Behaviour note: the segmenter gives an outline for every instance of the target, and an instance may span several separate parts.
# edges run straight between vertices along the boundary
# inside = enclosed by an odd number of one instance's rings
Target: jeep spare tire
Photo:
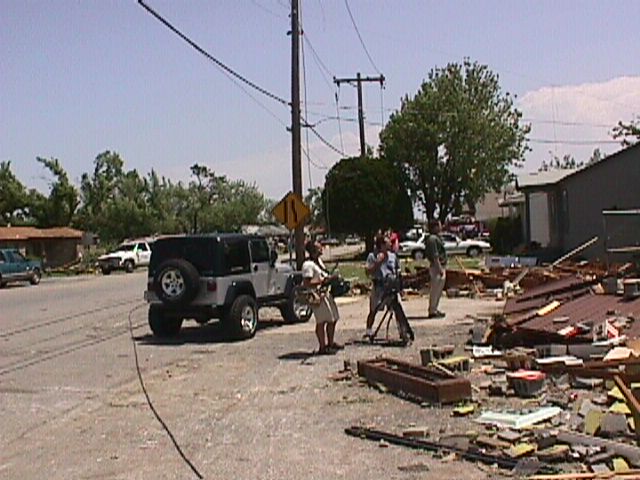
[[[154,277],[154,290],[162,302],[168,305],[185,305],[192,301],[196,296],[200,288],[200,278],[197,269],[188,261],[181,259],[169,259],[159,265]]]

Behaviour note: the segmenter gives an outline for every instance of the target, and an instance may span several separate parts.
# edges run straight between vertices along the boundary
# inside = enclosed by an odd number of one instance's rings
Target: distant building
[[[33,227],[22,227],[13,226],[9,227],[0,227],[0,248],[17,248],[28,256],[42,259],[46,268],[54,268],[75,262],[82,256],[82,248],[83,232],[69,227],[61,227],[41,229]]]
[[[525,201],[523,220],[524,237],[527,243],[539,245],[541,254],[550,258],[566,253],[596,236],[600,239],[580,255],[589,258],[607,258],[605,247],[640,247],[640,214],[616,215],[614,219],[604,220],[603,211],[614,210],[640,210],[640,143],[610,155],[598,162],[577,170],[554,170],[518,176],[517,187],[524,195]],[[634,256],[633,248],[626,248],[627,258]],[[617,255],[612,260],[623,259]]]

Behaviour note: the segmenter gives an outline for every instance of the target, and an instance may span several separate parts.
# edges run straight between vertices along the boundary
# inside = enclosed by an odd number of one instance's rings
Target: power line
[[[612,125],[591,123],[585,122],[578,122],[555,120],[542,119],[528,118],[522,118],[523,121],[535,123],[548,124],[555,124],[565,126],[585,126],[601,128],[612,128]]]
[[[612,144],[618,144],[620,141],[612,140],[566,140],[546,139],[542,139],[532,138],[527,140],[534,143],[549,144],[557,144],[580,145],[589,145]]]
[[[332,150],[340,155],[344,157],[346,157],[345,153],[334,146],[328,141],[318,132],[317,131],[314,126],[310,125],[303,117],[304,125],[304,126],[308,128],[319,140]]]
[[[348,2],[348,0],[344,0],[346,8],[357,35],[364,50],[371,64],[378,74],[381,75],[380,71],[375,64],[371,56],[368,51],[360,33],[351,11]]]
[[[144,306],[144,304],[136,307],[129,311],[128,318],[129,331],[134,353],[135,366],[139,383],[145,397],[147,404],[155,417],[169,437],[179,455],[188,466],[198,479],[203,479],[204,477],[193,463],[186,455],[181,448],[172,432],[160,415],[153,404],[146,388],[141,372],[135,337],[134,336],[133,331],[132,314],[137,310]]]
[[[251,0],[251,4],[252,3],[260,9],[264,11],[277,18],[284,19],[287,17],[285,15],[279,14],[268,8],[263,5],[256,0]]]
[[[340,138],[341,147],[344,152],[344,146],[343,135],[342,131],[340,115],[339,100],[339,96],[340,88],[338,84],[334,97],[335,97],[336,111],[338,123],[338,127]]]
[[[320,67],[319,69],[322,77],[330,88],[333,89],[333,86],[330,79],[334,76],[322,60],[308,38],[305,32],[303,30],[303,38],[304,42],[308,45],[310,49],[315,62]]]
[[[264,95],[286,106],[290,106],[290,102],[277,95],[270,92],[254,83],[238,73],[210,54],[174,26],[167,20],[149,6],[142,0],[138,0],[138,3],[153,16],[187,43],[197,51],[215,64],[224,71]]]
[[[305,113],[305,117],[308,117],[307,106],[307,93],[306,70],[306,59],[305,54],[304,41],[301,46],[302,61],[303,79],[304,105]],[[307,157],[307,167],[309,183],[309,188],[313,188],[312,184],[311,165],[311,159],[308,153],[309,147],[309,135],[308,130],[305,130],[305,138],[306,148],[305,153]],[[302,8],[303,7],[299,6],[300,13],[300,17],[302,17]],[[304,30],[301,24],[301,32],[305,31]]]

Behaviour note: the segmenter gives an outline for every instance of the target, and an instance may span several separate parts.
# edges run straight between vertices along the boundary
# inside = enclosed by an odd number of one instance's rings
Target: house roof
[[[519,175],[517,178],[517,187],[519,190],[532,187],[539,187],[554,184],[577,171],[576,169],[554,169],[546,171],[535,172]]]
[[[517,176],[516,185],[518,190],[535,187],[539,187],[547,185],[551,185],[571,176],[579,174],[589,169],[597,167],[602,165],[606,162],[610,161],[624,153],[634,149],[640,149],[640,142],[622,149],[602,159],[601,161],[590,164],[578,169],[557,169],[541,172],[534,172]]]
[[[82,231],[67,227],[59,227],[42,229],[34,227],[0,227],[0,241],[40,239],[80,239],[83,235]]]

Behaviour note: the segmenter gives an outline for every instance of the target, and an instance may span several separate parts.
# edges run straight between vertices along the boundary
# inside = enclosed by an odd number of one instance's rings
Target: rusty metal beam
[[[471,385],[468,379],[452,376],[430,367],[425,367],[398,360],[386,358],[379,358],[371,360],[358,362],[358,374],[366,379],[371,384],[382,384],[392,392],[397,394],[402,393],[414,399],[440,404],[456,403],[464,400],[471,399]]]
[[[388,443],[412,448],[430,451],[445,451],[452,452],[469,461],[478,462],[493,465],[497,465],[503,468],[514,469],[518,463],[518,460],[507,457],[487,454],[478,449],[472,449],[466,450],[443,444],[422,439],[402,437],[391,433],[377,430],[364,428],[356,426],[345,429],[346,434],[354,437],[376,441],[384,440]],[[552,471],[548,465],[541,465],[541,471]]]
[[[636,440],[640,442],[640,403],[624,380],[618,375],[615,375],[613,379],[616,385],[624,397],[627,405],[631,411],[634,421],[634,428],[636,436]]]

